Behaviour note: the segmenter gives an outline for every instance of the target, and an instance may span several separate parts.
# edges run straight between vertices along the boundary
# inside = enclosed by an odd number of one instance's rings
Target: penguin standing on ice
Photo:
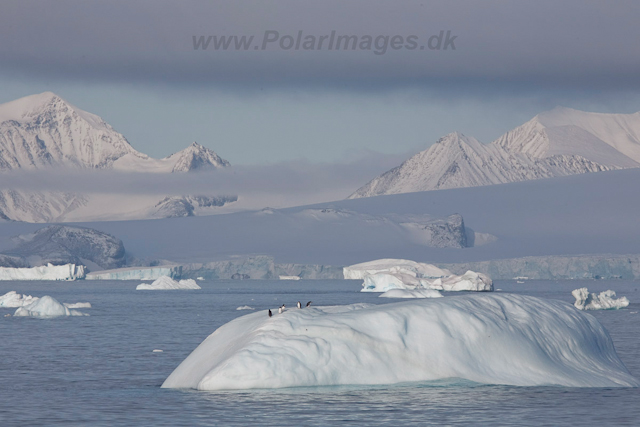
[[[283,304],[279,309],[279,313],[282,314],[284,312],[285,308],[285,304]]]
[[[302,308],[300,301],[298,301],[297,304],[297,308],[300,309]]]
[[[272,313],[270,309],[268,311],[268,315],[271,319],[272,316]]]
[[[306,307],[309,307],[311,305],[312,301],[309,301],[306,305]]]

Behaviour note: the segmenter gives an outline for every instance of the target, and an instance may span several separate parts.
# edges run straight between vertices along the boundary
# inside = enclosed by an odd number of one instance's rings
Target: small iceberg
[[[627,307],[630,302],[626,297],[621,297],[616,299],[616,292],[612,290],[608,290],[604,291],[599,294],[589,292],[587,287],[573,290],[572,293],[576,300],[574,304],[575,307],[580,310],[602,310],[617,309]]]
[[[409,260],[399,259],[381,259],[348,266],[343,268],[343,274],[345,279],[356,280],[364,280],[365,276],[381,273],[397,273],[409,275],[419,278],[427,278],[434,279],[453,275],[450,271],[445,269],[441,269],[431,264],[421,263]]]
[[[150,284],[142,283],[137,286],[135,290],[170,290],[193,289],[202,289],[193,279],[189,279],[177,281],[174,280],[168,276],[162,276]]]
[[[75,310],[71,310],[67,307],[59,302],[51,296],[45,295],[34,302],[28,305],[18,308],[14,314],[14,317],[52,318],[58,317],[79,316],[87,316],[89,315]]]
[[[92,305],[88,302],[79,302],[75,303],[63,303],[63,305],[70,309],[85,308],[92,308]]]
[[[19,294],[15,291],[10,291],[0,297],[0,307],[15,308],[20,307],[31,304],[39,299],[38,297],[34,297],[30,295],[25,295]]]
[[[298,276],[294,276],[280,275],[279,278],[279,280],[299,280],[302,279]]]
[[[236,308],[237,311],[244,310],[255,310],[255,308],[245,305],[246,306],[241,306]]]
[[[631,375],[619,358],[608,333],[595,317],[575,309],[565,302],[513,294],[469,294],[449,298],[417,299],[380,305],[364,304],[307,308],[300,310],[290,310],[269,318],[263,310],[240,317],[220,327],[202,342],[166,379],[161,387],[210,390],[388,384],[458,378],[480,383],[525,386],[609,387],[639,387],[640,382]]]
[[[378,297],[385,298],[439,298],[443,297],[439,291],[431,289],[418,289],[414,290],[404,289],[392,289],[383,293]]]

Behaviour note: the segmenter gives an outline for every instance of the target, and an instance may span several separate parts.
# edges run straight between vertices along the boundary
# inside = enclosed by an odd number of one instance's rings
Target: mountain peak
[[[183,150],[166,157],[167,160],[176,160],[171,172],[185,172],[197,170],[221,168],[229,166],[230,164],[227,160],[223,159],[216,153],[212,150],[206,147],[201,145],[194,141],[193,143]]]

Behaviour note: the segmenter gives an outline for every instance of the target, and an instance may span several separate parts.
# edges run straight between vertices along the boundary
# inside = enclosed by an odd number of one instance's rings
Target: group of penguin
[[[278,310],[279,314],[283,313],[285,309],[285,304],[283,304]],[[300,300],[299,302],[298,300],[297,305],[298,309],[301,309],[302,307]],[[273,315],[271,310],[269,308],[268,312],[268,316],[271,317]],[[305,307],[309,307],[311,305],[312,301],[308,301]]]

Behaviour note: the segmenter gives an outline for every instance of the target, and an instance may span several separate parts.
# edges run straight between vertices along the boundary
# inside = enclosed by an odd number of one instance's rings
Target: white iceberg
[[[92,305],[88,302],[79,302],[75,303],[63,303],[64,306],[70,309],[85,308],[92,308]]]
[[[298,276],[294,276],[280,275],[279,278],[279,280],[299,280],[302,279]]]
[[[246,305],[244,306],[240,306],[236,308],[237,311],[246,310],[255,310],[255,308],[254,308]]]
[[[610,336],[593,316],[576,310],[567,303],[514,294],[470,294],[450,298],[420,299],[377,305],[362,304],[289,310],[269,318],[265,310],[237,318],[216,330],[187,357],[162,384],[163,388],[187,388],[211,390],[343,385],[386,384],[459,378],[481,383],[525,386],[554,385],[576,387],[593,387],[640,386],[617,356]]]
[[[192,289],[201,289],[193,279],[188,279],[184,280],[176,281],[167,276],[161,276],[160,278],[156,279],[153,283],[149,284],[142,283],[137,286],[135,290],[169,290]]]
[[[29,268],[20,268],[0,267],[0,280],[10,280],[14,281],[31,280],[73,280],[85,278],[85,267],[81,265],[70,264],[60,265],[53,265],[50,263],[46,266],[41,266]]]
[[[580,310],[598,310],[617,309],[627,307],[630,302],[626,297],[621,297],[617,299],[615,291],[611,290],[604,291],[599,294],[593,293],[589,293],[588,288],[580,288],[572,291],[572,294],[576,300],[574,306]]]
[[[21,307],[25,305],[28,305],[38,300],[40,298],[29,295],[18,294],[16,291],[10,291],[0,297],[0,307],[5,307],[12,308]]]
[[[88,273],[85,278],[87,280],[156,280],[163,276],[178,277],[182,274],[182,266],[176,265],[171,265],[167,266],[141,267],[129,267],[107,270],[102,270]]]
[[[439,291],[430,289],[417,289],[413,290],[405,289],[392,289],[383,293],[378,297],[387,298],[440,298],[443,296]]]
[[[407,274],[419,278],[434,279],[453,275],[450,271],[445,269],[441,269],[431,264],[421,263],[409,260],[397,259],[381,259],[348,266],[343,268],[343,274],[345,279],[356,280],[363,280],[368,275],[380,273],[396,273]]]
[[[14,314],[15,317],[53,318],[55,317],[76,316],[88,316],[88,315],[75,310],[71,310],[67,307],[66,307],[51,296],[45,295],[34,302],[28,305],[18,308]]]
[[[385,292],[395,289],[407,289],[411,290],[420,289],[428,289],[444,291],[493,291],[493,285],[492,280],[485,274],[468,271],[462,276],[453,275],[443,278],[432,279],[418,278],[410,274],[404,273],[378,273],[364,276],[364,279],[362,292]]]

